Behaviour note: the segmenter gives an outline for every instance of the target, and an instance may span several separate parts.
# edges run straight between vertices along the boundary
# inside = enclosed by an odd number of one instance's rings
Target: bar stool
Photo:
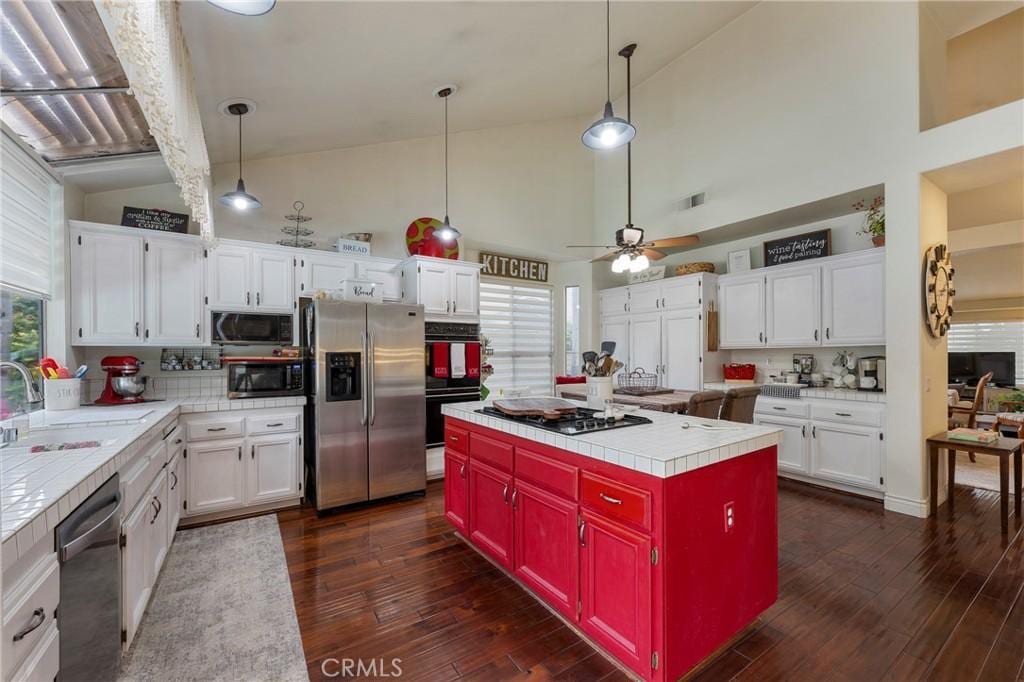
[[[744,386],[730,389],[726,392],[719,419],[728,421],[752,424],[756,400],[760,393],[760,386]]]
[[[688,399],[685,415],[713,419],[717,419],[726,395],[724,392],[715,390],[696,392]]]

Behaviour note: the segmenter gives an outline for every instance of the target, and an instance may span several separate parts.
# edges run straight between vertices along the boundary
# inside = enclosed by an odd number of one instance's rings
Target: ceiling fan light
[[[618,274],[624,272],[629,269],[631,260],[629,255],[625,253],[621,253],[613,262],[611,268],[612,272]]]
[[[582,143],[589,148],[597,150],[614,149],[629,143],[635,136],[636,130],[634,126],[624,119],[614,116],[611,101],[605,103],[604,116],[589,127],[582,136]]]
[[[248,16],[257,16],[265,14],[271,11],[276,4],[276,0],[207,0],[209,4],[233,13]]]
[[[240,178],[238,181],[235,191],[227,192],[219,198],[219,202],[224,205],[239,210],[248,210],[262,207],[262,203],[254,196],[246,192],[244,181]]]
[[[643,254],[636,257],[630,262],[629,267],[630,272],[634,273],[638,273],[646,269],[650,266],[650,262],[647,256]]]

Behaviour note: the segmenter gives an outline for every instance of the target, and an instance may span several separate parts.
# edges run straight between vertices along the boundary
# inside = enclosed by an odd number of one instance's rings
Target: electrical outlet
[[[733,502],[729,502],[724,505],[724,514],[725,532],[730,533],[734,530],[735,526],[734,504]]]

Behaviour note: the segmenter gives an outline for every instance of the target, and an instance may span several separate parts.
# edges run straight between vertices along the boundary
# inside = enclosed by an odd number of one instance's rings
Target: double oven
[[[444,418],[440,411],[443,405],[451,403],[480,401],[480,376],[473,377],[467,376],[456,378],[451,377],[437,378],[431,368],[432,347],[434,343],[442,343],[479,344],[479,324],[472,324],[427,321],[425,325],[426,421],[426,447],[444,446]]]

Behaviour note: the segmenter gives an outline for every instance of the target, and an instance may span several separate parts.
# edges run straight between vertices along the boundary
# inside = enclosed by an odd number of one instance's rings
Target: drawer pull
[[[514,489],[512,493],[512,498],[511,503],[514,510],[516,507],[518,493],[518,489]]]
[[[178,478],[175,472],[173,471],[172,471],[168,473],[170,473],[174,480],[173,484],[170,488],[171,491],[175,490],[176,487],[178,483]]]
[[[219,427],[215,428],[207,428],[208,433],[209,432],[219,432],[226,431],[227,427]]]
[[[269,428],[280,427],[284,425],[282,422],[278,422],[274,423],[270,423],[266,424],[266,427]]]
[[[502,494],[503,499],[504,503],[508,504],[509,500],[508,497],[508,493],[509,485],[506,483],[504,486]]]
[[[28,625],[25,628],[13,635],[13,641],[18,642],[24,639],[29,634],[41,626],[46,619],[44,607],[39,607],[34,610]]]
[[[181,438],[179,438],[174,441],[175,446],[176,445],[180,444],[183,442]]]
[[[773,406],[772,409],[778,411],[787,411],[787,409],[786,407],[778,406]]]
[[[460,469],[460,476],[461,478],[465,478],[465,472],[466,466],[465,464],[461,464]]]
[[[610,504],[619,505],[623,504],[621,499],[614,498],[607,495],[603,492],[599,492],[599,497]]]
[[[458,442],[458,437],[454,435],[451,435],[449,438],[450,441],[454,442]]]
[[[578,535],[579,541],[580,546],[585,547],[585,529],[586,521],[581,519],[579,525]]]
[[[848,413],[840,412],[836,412],[835,414],[836,416],[845,417],[852,417],[852,414]]]

